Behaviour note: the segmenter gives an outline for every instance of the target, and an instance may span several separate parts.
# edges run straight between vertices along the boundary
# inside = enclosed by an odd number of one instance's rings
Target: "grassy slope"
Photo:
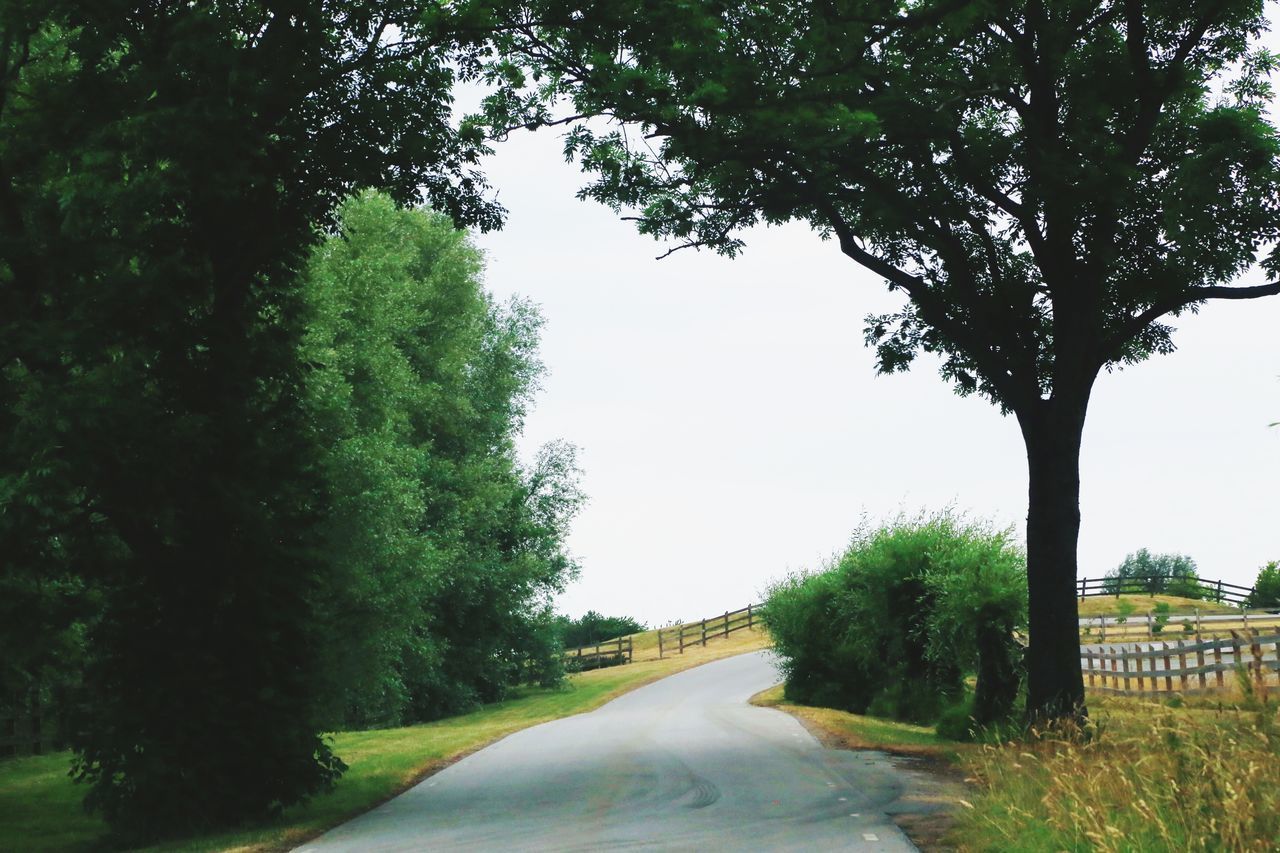
[[[1112,616],[1119,614],[1119,605],[1122,600],[1133,606],[1130,618],[1134,619],[1152,609],[1160,602],[1169,603],[1172,614],[1191,614],[1197,607],[1203,615],[1214,614],[1239,613],[1239,609],[1229,605],[1168,595],[1123,595],[1118,597],[1114,596],[1092,596],[1078,602],[1079,615],[1083,617]]]
[[[338,733],[334,737],[336,751],[351,766],[334,791],[290,811],[279,821],[256,828],[187,840],[154,848],[158,850],[285,850],[382,802],[461,757],[520,729],[593,709],[623,693],[670,674],[709,661],[767,646],[769,637],[762,631],[740,631],[725,639],[712,640],[706,648],[689,648],[684,655],[656,660],[656,633],[652,643],[655,655],[641,655],[641,638],[636,637],[637,663],[574,675],[563,690],[529,689],[510,700],[481,708],[474,713],[417,726],[383,730]],[[0,849],[47,850],[88,850],[104,831],[102,821],[84,814],[79,804],[83,791],[66,777],[69,753],[15,759],[0,763]]]

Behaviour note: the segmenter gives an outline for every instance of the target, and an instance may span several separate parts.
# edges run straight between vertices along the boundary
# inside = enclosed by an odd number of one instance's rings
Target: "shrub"
[[[1280,561],[1271,561],[1260,569],[1254,584],[1254,589],[1246,601],[1246,606],[1260,608],[1280,608]]]
[[[626,636],[644,631],[646,627],[643,623],[629,616],[621,616],[607,617],[590,609],[581,618],[573,619],[563,616],[557,617],[557,623],[564,649],[572,649]]]
[[[1154,615],[1152,629],[1153,633],[1158,634],[1162,633],[1170,618],[1171,606],[1166,602],[1157,602],[1153,609]]]
[[[859,530],[846,552],[820,572],[793,574],[770,588],[764,617],[782,661],[788,699],[925,723],[933,721],[964,697],[964,675],[979,675],[972,713],[982,726],[1008,715],[1021,682],[1021,655],[1012,633],[1025,624],[1025,557],[1009,540],[1009,535],[943,512]]]

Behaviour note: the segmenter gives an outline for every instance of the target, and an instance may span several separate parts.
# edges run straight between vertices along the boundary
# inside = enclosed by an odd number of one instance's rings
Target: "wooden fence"
[[[566,664],[571,670],[582,671],[613,665],[633,662],[633,647],[632,638],[628,636],[604,641],[597,644],[566,650],[564,656]]]
[[[694,645],[705,646],[708,639],[719,636],[728,637],[730,633],[743,629],[752,629],[759,620],[763,605],[749,603],[747,607],[733,611],[727,611],[721,615],[660,629],[658,633],[659,658],[663,658],[666,651],[676,651],[682,655],[686,647]]]
[[[1274,611],[1252,610],[1242,607],[1237,612],[1204,614],[1197,608],[1191,613],[1158,613],[1152,610],[1120,616],[1116,614],[1082,617],[1078,619],[1083,641],[1125,641],[1144,636],[1148,639],[1155,639],[1159,634],[1168,637],[1179,634],[1194,635],[1197,642],[1202,634],[1228,633],[1236,628],[1247,632],[1256,628],[1265,631],[1280,628],[1280,615]]]
[[[1280,633],[1264,635],[1252,630],[1243,632],[1232,631],[1230,638],[1187,643],[1182,641],[1141,644],[1128,648],[1111,647],[1105,651],[1087,647],[1081,649],[1082,669],[1087,687],[1094,690],[1129,695],[1177,692],[1194,694],[1228,686],[1227,673],[1232,673],[1230,683],[1237,683],[1236,671],[1242,668],[1256,694],[1264,699],[1274,676],[1280,677]]]
[[[1232,584],[1219,580],[1215,581],[1196,578],[1172,578],[1161,576],[1141,576],[1124,578],[1079,578],[1076,583],[1077,593],[1082,601],[1085,597],[1130,594],[1159,594],[1182,595],[1180,589],[1197,593],[1201,599],[1231,604],[1244,604],[1255,590],[1251,587]]]

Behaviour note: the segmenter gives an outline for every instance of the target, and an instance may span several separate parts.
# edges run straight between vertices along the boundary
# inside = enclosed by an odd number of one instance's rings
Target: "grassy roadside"
[[[940,790],[960,807],[921,822],[912,816],[898,816],[899,824],[922,850],[1003,851],[1268,851],[1280,849],[1280,708],[1240,691],[1163,703],[1131,697],[1090,696],[1091,737],[1041,736],[995,745],[958,744],[938,737],[932,729],[829,709],[787,704],[778,686],[753,697],[752,702],[792,713],[829,747],[875,750],[927,760],[929,769],[953,784]]]
[[[564,689],[528,689],[510,700],[484,707],[472,713],[427,724],[402,728],[334,734],[335,750],[351,766],[333,792],[287,812],[280,820],[265,825],[161,845],[150,849],[169,851],[272,851],[288,849],[387,800],[454,761],[513,732],[548,721],[592,710],[624,693],[671,674],[710,661],[768,646],[768,634],[758,629],[708,641],[707,647],[687,647],[685,654],[637,661],[633,664],[572,675]],[[67,779],[69,752],[0,762],[0,849],[85,851],[94,849],[105,828],[99,819],[86,815],[79,805],[84,790]]]

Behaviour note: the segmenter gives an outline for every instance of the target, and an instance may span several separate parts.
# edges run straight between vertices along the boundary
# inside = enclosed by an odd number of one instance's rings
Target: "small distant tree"
[[[1154,554],[1144,548],[1129,554],[1119,566],[1107,573],[1105,588],[1112,593],[1130,593],[1167,594],[1196,599],[1204,598],[1204,591],[1200,584],[1196,564],[1190,556],[1175,554]]]
[[[637,633],[648,629],[645,624],[629,616],[608,617],[591,609],[578,619],[560,617],[563,647],[571,649]]]
[[[1254,584],[1254,590],[1248,597],[1246,603],[1247,607],[1272,608],[1280,607],[1280,561],[1271,561],[1260,569]]]

